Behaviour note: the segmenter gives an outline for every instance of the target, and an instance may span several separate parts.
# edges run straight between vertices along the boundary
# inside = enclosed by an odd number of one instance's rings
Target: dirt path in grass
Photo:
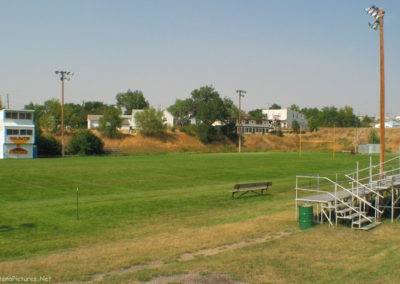
[[[181,262],[189,261],[194,259],[199,256],[210,256],[229,251],[231,251],[253,245],[267,242],[286,237],[298,232],[298,230],[293,231],[282,231],[268,234],[259,238],[249,239],[234,243],[211,248],[204,249],[180,255],[177,259]],[[183,274],[165,277],[159,277],[145,283],[157,283],[157,284],[182,282],[187,283],[215,283],[238,284],[243,282],[232,281],[228,275],[215,275],[203,276],[199,274],[195,274]],[[156,260],[146,264],[136,265],[126,268],[118,269],[103,273],[100,273],[93,275],[91,281],[103,281],[106,276],[113,276],[124,275],[146,269],[156,269],[168,264],[167,262]]]

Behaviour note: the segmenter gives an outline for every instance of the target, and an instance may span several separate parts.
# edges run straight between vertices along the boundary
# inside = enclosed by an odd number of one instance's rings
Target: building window
[[[32,130],[28,129],[21,129],[20,131],[20,135],[27,135],[32,136],[33,132]]]
[[[30,120],[32,119],[32,114],[30,113],[20,112],[19,115],[19,119]]]
[[[7,135],[21,135],[32,136],[33,134],[33,130],[31,129],[7,129]]]
[[[19,130],[17,129],[7,129],[7,135],[19,135]]]
[[[18,113],[16,112],[6,112],[6,118],[9,119],[18,119]]]
[[[16,119],[27,120],[31,120],[32,118],[32,113],[20,112],[6,112],[6,119]]]

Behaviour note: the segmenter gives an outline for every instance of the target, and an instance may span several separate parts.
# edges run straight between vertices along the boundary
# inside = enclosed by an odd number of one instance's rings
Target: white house
[[[121,128],[118,130],[125,131],[129,131],[138,130],[139,128],[136,122],[135,115],[138,113],[143,111],[143,109],[133,109],[131,115],[121,115],[122,120],[123,119]],[[97,129],[99,126],[99,122],[102,117],[102,115],[88,115],[87,118],[87,128],[90,129]],[[173,118],[172,114],[167,111],[163,111],[163,120],[165,124],[169,127],[173,127]]]
[[[97,129],[99,126],[99,122],[102,116],[103,115],[88,115],[87,118],[87,129]]]
[[[264,116],[263,118],[258,120],[256,119],[252,119],[248,117],[245,117],[241,118],[241,133],[244,134],[264,134],[268,133],[271,127],[269,122]],[[238,122],[236,126],[238,127]]]
[[[4,109],[0,111],[0,159],[11,158],[33,158],[35,155],[34,151],[35,137],[35,127],[33,118],[34,118],[33,110],[14,110]]]
[[[272,127],[278,127],[278,126],[283,128],[288,129],[292,128],[293,122],[297,121],[302,129],[307,129],[308,127],[308,122],[304,115],[296,111],[288,109],[267,109],[269,110],[264,110],[262,111],[263,115],[266,115],[268,120],[270,123]]]
[[[400,127],[400,123],[396,121],[390,120],[389,121],[385,121],[384,126],[386,128],[398,128]],[[380,123],[376,124],[375,124],[374,128],[380,128]]]

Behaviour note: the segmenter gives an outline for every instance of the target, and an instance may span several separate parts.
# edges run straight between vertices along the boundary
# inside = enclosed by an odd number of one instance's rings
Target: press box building
[[[13,158],[34,158],[35,131],[35,127],[33,117],[33,110],[14,110],[4,109],[0,111],[0,159]]]

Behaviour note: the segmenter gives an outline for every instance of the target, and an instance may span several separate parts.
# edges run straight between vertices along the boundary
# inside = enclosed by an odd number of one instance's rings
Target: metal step
[[[370,220],[366,218],[362,217],[356,220],[352,221],[352,225],[358,225],[358,226],[364,223],[369,222],[370,222]]]
[[[336,214],[339,214],[343,216],[347,214],[348,213],[352,212],[354,210],[348,207],[347,208],[338,210],[337,209]]]
[[[341,216],[337,216],[337,218],[341,219],[345,219],[352,220],[359,217],[361,214],[365,215],[365,212],[354,212],[354,213],[347,215]]]
[[[373,222],[371,223],[366,225],[361,227],[361,228],[358,229],[362,230],[366,230],[366,231],[374,228],[380,225],[381,224],[383,223],[379,222]]]

